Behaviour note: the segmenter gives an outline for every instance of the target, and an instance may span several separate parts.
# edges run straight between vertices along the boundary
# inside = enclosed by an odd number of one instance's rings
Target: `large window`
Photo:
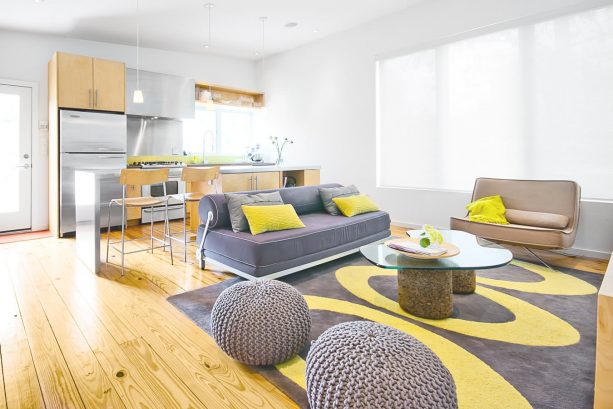
[[[377,178],[378,186],[454,190],[471,190],[475,179],[479,176],[539,179],[572,179],[582,184],[584,198],[612,200],[613,196],[613,6],[529,25],[500,31],[404,55],[381,59],[377,63]]]
[[[244,108],[224,107],[216,105],[210,108],[203,106],[199,104],[196,108],[194,120],[185,120],[183,130],[183,150],[189,154],[202,155],[203,147],[206,156],[240,156],[244,155],[248,147],[253,145],[257,114],[255,110]]]

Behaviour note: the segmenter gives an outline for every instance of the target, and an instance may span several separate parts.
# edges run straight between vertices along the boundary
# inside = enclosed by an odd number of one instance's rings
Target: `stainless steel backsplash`
[[[183,155],[183,125],[182,120],[162,118],[151,118],[129,115],[127,121],[127,156],[175,155]]]

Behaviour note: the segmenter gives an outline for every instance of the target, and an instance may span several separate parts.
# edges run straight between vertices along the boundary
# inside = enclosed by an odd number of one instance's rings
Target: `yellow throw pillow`
[[[353,195],[355,196],[339,197],[331,198],[337,206],[341,213],[345,216],[350,217],[364,213],[378,211],[379,209],[375,203],[366,195]]]
[[[276,231],[299,228],[304,228],[305,226],[298,216],[294,208],[290,203],[285,205],[253,206],[245,205],[241,206],[249,225],[252,234],[255,235],[271,231]]]
[[[506,209],[500,195],[484,197],[467,205],[466,208],[469,212],[469,220],[471,221],[484,223],[505,224],[509,224],[505,216]]]

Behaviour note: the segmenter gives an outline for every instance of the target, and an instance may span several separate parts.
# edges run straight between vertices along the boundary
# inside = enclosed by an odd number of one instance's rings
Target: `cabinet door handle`
[[[94,107],[97,107],[98,101],[98,92],[97,88],[94,92]]]
[[[256,174],[255,179],[255,190],[258,190],[258,177]]]
[[[249,190],[254,190],[253,187],[253,177],[251,177],[253,176],[249,177],[248,181],[250,182]]]
[[[92,89],[89,89],[88,92],[88,105],[89,107],[93,107],[93,106]]]

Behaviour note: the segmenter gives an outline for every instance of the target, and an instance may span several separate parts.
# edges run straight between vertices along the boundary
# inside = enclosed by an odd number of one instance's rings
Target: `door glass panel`
[[[19,182],[18,172],[20,143],[20,96],[12,94],[0,94],[0,136],[2,149],[0,149],[0,165],[2,169],[3,179],[3,192],[18,192]],[[12,213],[18,211],[21,204],[19,202],[19,195],[11,195],[0,201],[0,213]]]

